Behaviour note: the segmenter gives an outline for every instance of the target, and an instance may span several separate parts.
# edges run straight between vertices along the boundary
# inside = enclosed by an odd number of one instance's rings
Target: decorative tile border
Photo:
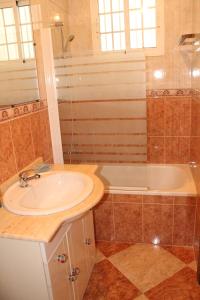
[[[147,90],[147,96],[148,98],[152,97],[153,98],[157,97],[170,96],[192,96],[193,94],[193,90],[191,89],[159,89],[155,90]]]
[[[33,112],[39,111],[47,107],[47,100],[37,100],[33,102],[27,102],[22,104],[18,104],[11,106],[3,107],[1,108],[0,106],[0,122],[2,122],[8,120],[14,119],[20,116],[32,113]]]
[[[198,89],[193,89],[193,96],[200,96],[200,90]]]

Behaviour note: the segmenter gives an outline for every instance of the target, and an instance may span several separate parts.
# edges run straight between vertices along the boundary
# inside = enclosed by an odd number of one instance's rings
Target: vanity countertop
[[[103,195],[104,191],[104,187],[103,184],[98,177],[94,174],[97,169],[97,165],[54,165],[51,170],[61,170],[82,172],[88,175],[92,178],[94,183],[94,187],[93,191],[89,197],[78,205],[68,210],[53,214],[45,216],[26,216],[16,215],[7,211],[6,209],[0,207],[0,238],[9,238],[27,240],[45,242],[49,242],[53,237],[60,227],[66,220],[74,218],[84,213],[96,205]]]

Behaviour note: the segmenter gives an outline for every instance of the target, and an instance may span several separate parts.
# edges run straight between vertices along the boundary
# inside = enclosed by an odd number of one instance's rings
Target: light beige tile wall
[[[178,44],[181,34],[190,33],[192,32],[192,0],[168,0],[164,1],[165,5],[165,53],[163,56],[147,57],[147,89],[151,89],[166,88],[170,89],[175,88],[191,88],[190,67],[191,62],[181,54]],[[68,31],[76,36],[75,40],[70,44],[70,48],[72,56],[88,54],[93,50],[90,5],[90,0],[67,0],[67,17]],[[155,80],[153,76],[153,71],[163,69],[165,73],[165,76],[163,80]]]
[[[153,57],[147,57],[147,89],[162,89],[191,88],[191,79],[190,74],[191,62],[188,56],[185,57],[181,52],[181,48],[177,45],[182,34],[192,33],[192,0],[168,0],[164,1],[165,5],[164,7],[165,23],[165,53],[163,56]],[[164,78],[161,80],[156,80],[153,76],[155,70],[164,70]]]
[[[35,30],[40,28],[40,26],[49,27],[51,26],[52,30],[52,36],[54,55],[55,57],[59,57],[63,56],[62,41],[62,31],[63,33],[63,38],[64,36],[63,42],[65,43],[69,35],[68,12],[69,11],[68,4],[66,0],[31,0],[32,12],[32,18]],[[55,26],[55,22],[54,17],[56,16],[60,16],[60,19],[63,24],[63,26]]]
[[[69,45],[71,52],[72,55],[82,55],[90,53],[92,49],[92,36],[91,23],[90,4],[90,0],[66,0],[68,7],[68,20],[69,30],[70,34],[74,34],[75,38],[73,42]]]

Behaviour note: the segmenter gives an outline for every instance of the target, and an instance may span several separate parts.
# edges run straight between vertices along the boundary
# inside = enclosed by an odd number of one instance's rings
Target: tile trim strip
[[[168,96],[192,96],[194,94],[194,90],[192,89],[154,89],[150,90],[147,90],[146,95],[147,93],[147,98],[152,98]]]
[[[21,116],[27,115],[33,112],[39,111],[42,110],[47,107],[47,100],[35,100],[37,101],[22,103],[24,104],[13,105],[15,106],[0,107],[0,123],[3,122],[17,118]]]

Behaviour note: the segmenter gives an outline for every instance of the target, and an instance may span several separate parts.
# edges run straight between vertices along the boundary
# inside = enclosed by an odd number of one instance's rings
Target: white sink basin
[[[76,172],[60,171],[62,172],[53,172],[43,175],[42,174],[40,179],[36,179],[29,181],[29,186],[25,188],[20,187],[18,181],[14,184],[8,189],[4,195],[3,200],[3,204],[6,209],[16,214],[23,215],[47,215],[66,210],[71,208],[75,206],[85,200],[91,193],[93,189],[93,183],[92,179],[88,176],[82,173]]]

